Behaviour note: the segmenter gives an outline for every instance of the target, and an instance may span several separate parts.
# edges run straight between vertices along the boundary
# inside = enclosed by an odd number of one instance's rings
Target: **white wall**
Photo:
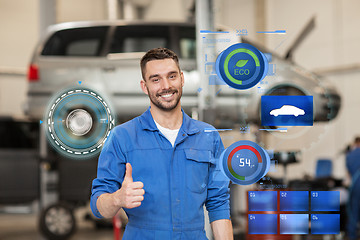
[[[187,16],[185,11],[186,9],[185,2],[187,1],[175,0],[157,0],[155,1],[150,1],[148,8],[145,12],[145,16],[143,17],[147,20],[158,21],[185,21]]]
[[[39,32],[38,23],[39,16],[38,9],[38,0],[0,0],[0,31],[1,29],[0,45],[0,115],[13,116],[22,116],[22,105],[25,100],[26,84],[25,71],[30,60],[33,49],[38,39]],[[14,71],[21,74],[12,75],[1,74],[4,72]]]
[[[103,20],[107,19],[107,0],[57,0],[56,3],[57,4],[56,8],[57,21],[58,23],[62,22],[75,21],[98,20]]]
[[[39,32],[38,25],[38,9],[37,4],[38,0],[0,0],[0,27],[1,31],[0,44],[0,66],[25,68],[27,65],[31,55],[34,45],[36,44]]]

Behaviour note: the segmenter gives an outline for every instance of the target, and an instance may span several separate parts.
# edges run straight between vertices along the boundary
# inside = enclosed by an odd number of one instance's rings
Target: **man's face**
[[[162,110],[166,111],[170,111],[177,107],[179,103],[180,99],[182,95],[182,89],[184,82],[183,73],[179,69],[177,65],[173,59],[165,59],[161,60],[153,60],[146,63],[144,78],[141,82],[141,87],[144,92],[148,95],[153,105]]]

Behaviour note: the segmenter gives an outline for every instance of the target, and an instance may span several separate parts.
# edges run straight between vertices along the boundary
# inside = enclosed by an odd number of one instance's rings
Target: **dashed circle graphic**
[[[231,46],[219,54],[216,60],[216,70],[218,77],[230,86],[236,89],[248,89],[254,86],[259,82],[267,75],[268,67],[268,62],[264,54],[253,46],[249,44],[243,43],[238,43]]]
[[[222,153],[220,158],[221,162],[221,168],[225,175],[233,182],[240,185],[249,185],[255,183],[265,176],[268,171],[270,167],[270,158],[267,152],[257,144],[251,141],[246,140],[242,140],[232,144]]]
[[[46,115],[46,131],[47,139],[56,150],[67,157],[78,159],[84,159],[89,158],[99,153],[111,130],[115,125],[115,118],[107,102],[98,94],[93,90],[81,88],[67,90],[57,95],[49,105]]]

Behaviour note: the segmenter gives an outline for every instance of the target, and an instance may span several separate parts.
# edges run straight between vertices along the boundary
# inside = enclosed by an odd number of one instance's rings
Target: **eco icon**
[[[244,43],[238,43],[231,46],[218,55],[215,65],[217,76],[222,80],[231,87],[238,89],[246,89],[250,88],[254,86],[259,82],[267,75],[268,69],[268,61],[264,54],[262,53],[252,45]]]

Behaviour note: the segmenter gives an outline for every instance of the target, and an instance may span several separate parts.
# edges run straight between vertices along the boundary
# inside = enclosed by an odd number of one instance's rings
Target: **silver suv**
[[[170,24],[134,22],[130,23],[105,21],[103,22],[83,22],[58,24],[50,27],[47,36],[37,46],[30,64],[28,74],[29,87],[27,95],[28,99],[25,112],[32,118],[41,119],[51,96],[59,90],[78,85],[95,90],[105,95],[112,104],[120,117],[125,118],[133,116],[145,110],[148,105],[147,97],[141,91],[139,84],[141,77],[139,59],[149,49],[157,47],[167,47],[174,50],[179,56],[181,60],[182,69],[186,72],[194,71],[196,67],[195,52],[195,25],[175,23]],[[183,102],[185,107],[196,106],[197,92],[195,91],[187,96],[187,100]],[[186,86],[187,91],[196,86],[189,81]]]
[[[179,55],[181,67],[184,72],[185,80],[182,102],[183,109],[190,114],[198,107],[199,76],[196,70],[196,33],[194,24],[176,23],[155,23],[112,21],[91,22],[75,22],[58,24],[50,27],[47,35],[37,46],[30,64],[28,74],[29,86],[27,95],[28,99],[25,111],[28,116],[34,119],[42,119],[47,105],[51,97],[60,90],[81,84],[82,86],[102,94],[111,103],[119,120],[126,120],[142,113],[148,107],[148,100],[146,95],[142,93],[139,84],[141,77],[139,62],[140,58],[148,50],[155,47],[167,47],[173,50]],[[273,54],[271,63],[276,65],[276,78],[269,81],[265,91],[259,92],[256,88],[240,91],[224,86],[216,86],[216,115],[220,122],[251,122],[260,123],[260,116],[259,112],[261,95],[314,95],[314,121],[326,121],[333,118],[337,115],[340,105],[340,98],[336,91],[322,84],[316,76]],[[246,38],[241,40],[246,43]]]

